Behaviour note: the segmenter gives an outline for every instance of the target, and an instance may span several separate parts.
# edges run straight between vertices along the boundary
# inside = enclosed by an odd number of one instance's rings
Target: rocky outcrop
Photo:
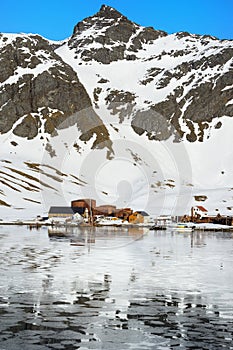
[[[149,137],[155,139],[165,139],[174,134],[176,142],[182,138],[184,134],[179,119],[181,118],[191,132],[186,133],[186,139],[191,142],[198,141],[203,141],[204,134],[204,130],[208,128],[208,123],[214,119],[224,116],[233,116],[232,89],[233,73],[231,69],[224,72],[224,65],[230,64],[233,53],[232,47],[221,50],[221,54],[213,55],[198,61],[193,61],[185,62],[179,65],[173,70],[164,70],[157,84],[157,89],[161,89],[165,88],[175,79],[178,81],[187,76],[189,76],[187,83],[178,84],[176,88],[165,100],[156,104],[146,112],[147,128],[145,129],[145,118],[140,119],[138,112],[134,120],[138,126],[142,124],[142,129],[147,130],[154,131]],[[150,70],[148,76],[141,83],[146,85],[152,81],[163,70],[154,68]],[[210,77],[206,74],[200,74],[199,68],[203,72],[210,68],[215,69],[218,67],[218,73]],[[163,122],[158,118],[150,111],[155,111],[163,118]],[[153,129],[155,122],[155,117],[157,120],[157,127]],[[189,91],[185,94],[185,88]],[[184,107],[187,102],[186,109]]]
[[[101,137],[97,135],[97,139],[93,145],[97,147],[98,141],[109,141],[109,136],[107,130],[100,119],[93,110],[90,98],[73,69],[62,60],[54,51],[54,46],[48,41],[37,35],[12,35],[11,37],[2,35],[0,39],[1,40],[0,53],[1,57],[0,82],[0,132],[4,133],[12,131],[15,135],[29,139],[36,137],[43,127],[45,132],[51,134],[56,133],[57,129],[67,127],[75,123],[82,133],[81,137],[87,139],[92,137],[96,132],[96,126],[101,127]],[[84,120],[79,116],[84,113],[86,118]]]

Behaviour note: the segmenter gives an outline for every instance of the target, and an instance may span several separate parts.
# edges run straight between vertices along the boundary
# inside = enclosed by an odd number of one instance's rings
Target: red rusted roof
[[[202,206],[197,206],[198,209],[204,212],[208,212],[209,211]]]

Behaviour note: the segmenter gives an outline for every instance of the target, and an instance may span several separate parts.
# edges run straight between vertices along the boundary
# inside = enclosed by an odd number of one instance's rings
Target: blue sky
[[[39,0],[1,0],[0,23],[0,32],[7,33],[37,33],[49,39],[56,40],[61,40],[67,38],[72,34],[73,28],[77,23],[86,17],[93,15],[98,11],[102,4],[112,6],[132,20],[139,24],[146,26],[152,26],[156,29],[164,30],[170,33],[181,31],[186,31],[197,34],[208,34],[216,36],[221,39],[233,39],[233,0],[130,0]]]

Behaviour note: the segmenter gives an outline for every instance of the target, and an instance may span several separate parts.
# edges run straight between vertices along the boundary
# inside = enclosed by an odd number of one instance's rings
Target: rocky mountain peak
[[[158,31],[151,27],[143,27],[129,20],[129,19],[113,8],[103,4],[99,11],[93,16],[87,18],[77,24],[74,29],[73,34],[68,43],[69,48],[75,49],[76,54],[76,58],[80,58],[80,61],[90,61],[94,60],[106,64],[123,59],[130,60],[136,60],[137,56],[136,53],[142,49],[144,44],[152,44],[154,40],[166,35],[168,34],[162,31]]]
[[[111,7],[107,5],[102,5],[99,11],[96,15],[102,17],[112,19],[112,18],[114,19],[123,18],[121,17],[127,18],[124,16],[118,11],[112,7]]]
[[[94,15],[86,18],[80,22],[74,27],[73,36],[75,36],[79,35],[85,31],[86,30],[91,28],[95,28],[100,30],[113,24],[122,19],[129,21],[128,20],[128,19],[119,12],[110,6],[102,5],[99,11]]]

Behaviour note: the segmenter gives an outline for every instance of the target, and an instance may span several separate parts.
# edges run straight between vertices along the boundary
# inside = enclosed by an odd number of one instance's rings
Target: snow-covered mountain
[[[1,217],[28,217],[46,213],[50,205],[69,205],[71,199],[93,196],[99,204],[109,203],[147,211],[152,214],[187,214],[193,204],[202,204],[212,213],[233,214],[233,149],[232,145],[233,117],[233,41],[222,40],[209,36],[201,36],[183,32],[169,35],[165,32],[143,27],[132,22],[113,8],[103,5],[98,13],[77,24],[71,37],[61,42],[52,42],[38,35],[14,34],[0,34],[0,140],[1,144],[0,173],[0,193]]]

